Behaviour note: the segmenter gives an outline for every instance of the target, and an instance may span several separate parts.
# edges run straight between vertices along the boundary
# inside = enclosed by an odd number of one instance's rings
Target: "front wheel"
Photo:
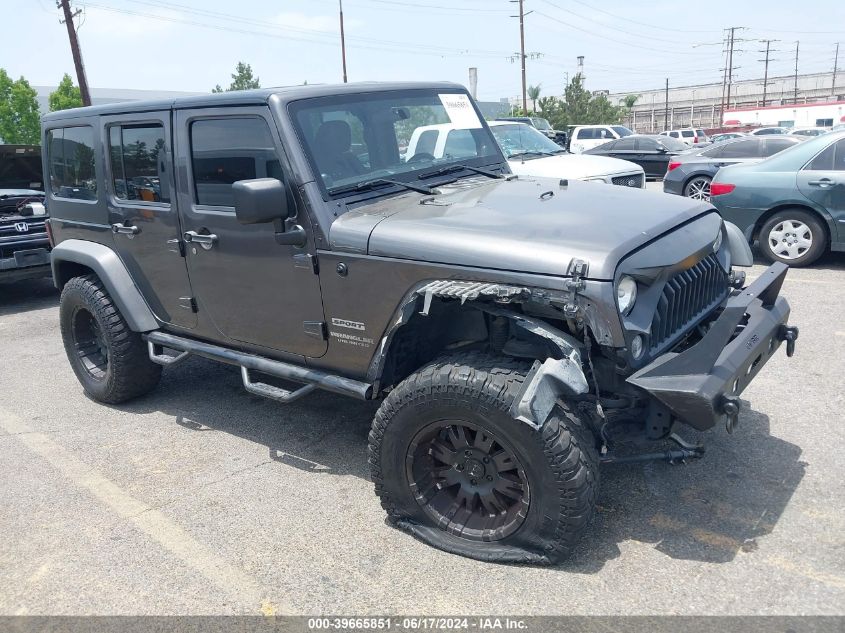
[[[568,556],[587,528],[594,510],[599,478],[596,444],[586,421],[567,407],[560,405],[540,431],[512,418],[508,412],[530,366],[520,361],[477,353],[467,353],[438,359],[410,376],[388,395],[375,417],[369,440],[369,460],[374,486],[391,523],[431,545],[446,551],[485,561],[553,564]]]
[[[711,178],[706,176],[696,176],[687,183],[684,189],[684,196],[697,200],[708,201],[710,200],[710,190]]]
[[[759,236],[759,243],[764,256],[772,262],[782,262],[795,267],[808,266],[817,260],[825,251],[827,240],[827,234],[819,218],[809,212],[798,209],[789,209],[775,214],[762,226]]]
[[[120,403],[141,395],[153,389],[160,380],[162,367],[149,360],[147,348],[139,333],[132,331],[99,279],[93,274],[71,279],[63,288],[60,303],[60,328],[66,352],[71,365],[84,390],[97,401],[110,404]]]

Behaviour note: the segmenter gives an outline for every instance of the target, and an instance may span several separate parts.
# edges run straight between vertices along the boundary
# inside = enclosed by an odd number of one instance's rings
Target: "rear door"
[[[175,121],[179,176],[179,197],[182,228],[192,241],[186,245],[188,268],[199,311],[201,335],[227,343],[233,341],[303,356],[315,357],[324,354],[327,346],[319,279],[310,253],[314,252],[307,215],[287,171],[281,140],[267,106],[236,107],[177,111]],[[296,222],[304,227],[309,236],[305,247],[276,244],[274,223],[243,225],[236,220],[231,184],[237,180],[271,177],[288,183],[289,208],[298,209]]]
[[[669,159],[669,153],[662,151],[663,146],[655,140],[650,138],[637,138],[636,143],[638,159],[637,161],[643,168],[647,176],[652,177],[663,177],[666,172]]]
[[[838,235],[831,235],[832,241],[845,241],[845,138],[831,144],[813,159],[798,173],[797,180],[798,187],[802,194],[820,207],[824,208],[833,219]]]
[[[197,321],[184,255],[180,247],[181,231],[174,191],[174,173],[171,146],[171,111],[164,111],[102,117],[101,126],[106,159],[107,206],[114,247],[157,317],[164,322],[186,328],[193,328]]]

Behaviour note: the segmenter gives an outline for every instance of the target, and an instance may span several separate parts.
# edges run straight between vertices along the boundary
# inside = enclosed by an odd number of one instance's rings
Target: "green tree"
[[[630,110],[636,103],[641,95],[628,95],[623,98],[623,103],[624,107]]]
[[[234,91],[260,88],[260,82],[259,78],[254,76],[251,66],[243,62],[238,62],[235,72],[231,76],[233,80],[229,87],[226,91]],[[212,90],[213,93],[219,93],[224,91],[218,83]]]
[[[590,101],[592,96],[590,92],[584,88],[580,72],[570,82],[565,89],[564,102],[563,106],[567,125],[590,124],[595,122],[590,120]]]
[[[11,144],[38,144],[40,139],[40,115],[36,92],[23,77],[13,82],[4,69],[0,68],[0,138],[3,142]]]
[[[605,94],[599,94],[591,97],[588,107],[588,118],[591,123],[600,124],[616,124],[620,123],[626,111],[623,107],[612,105]]]
[[[540,98],[541,88],[540,84],[535,86],[531,85],[527,89],[527,94],[528,98],[532,101],[532,110],[535,114],[537,110],[537,100]]]
[[[74,86],[73,82],[69,74],[65,73],[56,90],[49,94],[49,108],[51,112],[80,107],[83,105],[79,86]]]

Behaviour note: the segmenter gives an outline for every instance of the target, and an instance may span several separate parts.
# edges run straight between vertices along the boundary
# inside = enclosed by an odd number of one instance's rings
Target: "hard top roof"
[[[170,109],[179,109],[244,105],[260,105],[268,102],[272,97],[276,96],[285,103],[306,98],[400,90],[428,89],[465,90],[462,85],[450,82],[356,82],[343,84],[306,85],[267,88],[219,93],[162,100],[124,102],[70,109],[46,114],[41,118],[45,121],[52,121],[100,115],[107,115]]]

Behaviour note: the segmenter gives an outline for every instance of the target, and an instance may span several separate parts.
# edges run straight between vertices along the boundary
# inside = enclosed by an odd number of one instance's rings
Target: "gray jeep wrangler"
[[[153,390],[165,368],[193,354],[239,367],[246,391],[287,403],[320,389],[380,403],[368,440],[372,481],[392,524],[439,548],[483,560],[552,563],[568,555],[587,528],[595,506],[601,462],[661,457],[682,460],[702,453],[675,433],[680,424],[699,430],[738,423],[741,393],[785,340],[790,355],[798,330],[787,325],[789,306],[779,293],[787,268],[776,263],[744,289],[745,275],[732,267],[752,264],[746,240],[708,204],[641,190],[572,181],[515,177],[465,88],[448,82],[294,87],[222,94],[151,103],[126,103],[52,113],[43,118],[44,171],[49,175],[53,276],[61,291],[60,324],[68,359],[86,392],[103,403],[121,403]],[[408,141],[416,127],[441,123],[456,126],[442,159],[420,151],[404,156]],[[662,446],[621,455],[621,442]]]

